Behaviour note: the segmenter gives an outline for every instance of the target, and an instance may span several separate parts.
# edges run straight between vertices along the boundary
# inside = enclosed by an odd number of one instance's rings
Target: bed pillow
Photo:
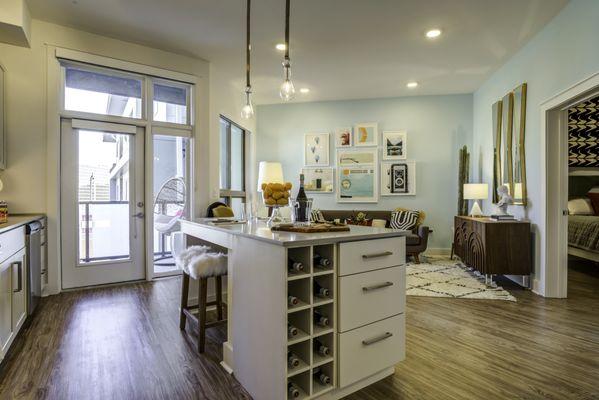
[[[587,194],[587,196],[590,200],[592,204],[594,211],[595,215],[599,215],[599,187],[593,187]]]
[[[419,211],[393,211],[390,222],[390,227],[394,229],[413,230],[417,225],[418,220],[419,216]]]
[[[594,215],[595,213],[590,199],[584,198],[579,198],[568,201],[568,209],[569,215]]]

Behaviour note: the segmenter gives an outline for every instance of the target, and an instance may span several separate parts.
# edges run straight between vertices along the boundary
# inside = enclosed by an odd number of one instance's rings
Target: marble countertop
[[[27,224],[31,222],[36,221],[40,219],[45,218],[45,215],[41,214],[23,214],[19,215],[9,215],[7,223],[0,223],[0,233],[2,233]]]
[[[302,246],[374,239],[404,236],[408,235],[410,231],[393,229],[350,225],[350,231],[342,232],[305,233],[285,232],[273,232],[267,227],[265,222],[260,221],[256,222],[229,224],[213,224],[214,219],[206,218],[191,220],[182,220],[181,223],[195,225],[234,235],[244,236],[253,239],[287,247]]]

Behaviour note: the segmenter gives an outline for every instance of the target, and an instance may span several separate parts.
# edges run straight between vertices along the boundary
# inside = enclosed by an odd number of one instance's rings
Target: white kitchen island
[[[273,232],[263,223],[215,225],[207,218],[193,221],[181,221],[182,230],[187,236],[188,245],[195,243],[208,243],[228,253],[228,340],[223,346],[223,367],[230,371],[255,400],[280,400],[288,398],[288,383],[293,382],[301,391],[299,398],[338,399],[392,374],[394,365],[405,358],[405,236],[409,231],[357,226],[351,226],[350,232],[310,233]],[[312,350],[316,339],[331,349],[331,356],[324,357]],[[312,264],[315,253],[332,260],[331,267],[322,268]],[[288,273],[288,258],[302,263],[306,267],[302,273]],[[312,294],[314,283],[330,289],[331,295],[325,299]],[[331,377],[331,384],[323,385],[311,375],[318,369]],[[331,322],[326,328],[313,322],[314,312],[326,315]],[[287,355],[289,349],[300,358],[300,365],[294,368],[288,368]],[[299,329],[299,335],[288,339],[288,322]],[[288,306],[288,295],[296,296],[300,302],[294,306]]]

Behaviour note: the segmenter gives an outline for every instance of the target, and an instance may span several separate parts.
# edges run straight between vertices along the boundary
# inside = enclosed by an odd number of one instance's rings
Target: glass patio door
[[[145,279],[144,227],[145,216],[144,193],[144,129],[128,125],[79,120],[63,119],[61,126],[61,234],[62,256],[62,285],[63,289]]]

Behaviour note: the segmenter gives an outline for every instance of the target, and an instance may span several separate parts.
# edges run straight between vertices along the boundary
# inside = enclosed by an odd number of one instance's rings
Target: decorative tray
[[[280,224],[272,227],[271,228],[272,231],[283,231],[287,232],[308,233],[336,232],[350,231],[350,227],[344,224],[326,223],[313,223],[309,225]]]

